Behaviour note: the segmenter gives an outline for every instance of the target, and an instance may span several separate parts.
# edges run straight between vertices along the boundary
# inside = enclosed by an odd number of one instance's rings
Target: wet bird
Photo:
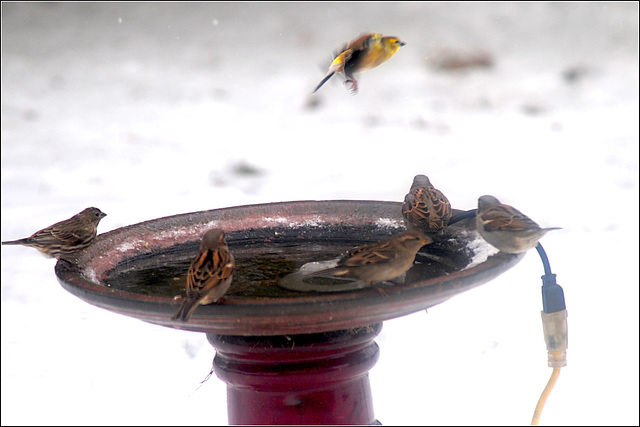
[[[419,231],[413,230],[399,233],[388,239],[379,242],[371,243],[354,248],[346,252],[338,261],[336,267],[331,268],[312,273],[313,276],[334,276],[355,279],[370,284],[393,279],[403,274],[411,267],[420,248],[427,244],[432,243],[432,240]]]
[[[3,241],[1,245],[21,245],[34,248],[38,250],[46,256],[51,258],[62,259],[70,258],[78,252],[87,247],[95,240],[97,233],[97,228],[99,221],[107,215],[95,207],[90,207],[66,220],[61,221],[36,232],[29,237],[12,241]]]
[[[235,262],[234,257],[230,252],[223,231],[219,229],[212,229],[205,234],[202,240],[199,252],[192,262],[188,271],[186,286],[186,298],[172,320],[187,321],[197,306],[216,302],[230,289]]]
[[[509,253],[521,253],[533,248],[537,245],[539,240],[549,231],[559,229],[558,227],[542,228],[527,216],[511,206],[501,203],[496,197],[485,195],[478,198],[478,208],[476,214],[476,226],[479,233],[487,242],[501,251]]]
[[[316,87],[313,92],[314,93],[336,73],[341,73],[345,75],[347,79],[344,84],[351,84],[351,93],[356,94],[358,90],[358,83],[353,74],[374,68],[385,62],[393,56],[404,43],[397,38],[388,36],[384,37],[380,34],[376,33],[367,33],[347,43],[334,58],[326,75]]]
[[[432,185],[428,177],[424,175],[416,175],[414,179],[408,194],[405,197],[402,207],[402,214],[407,230],[416,229],[421,231],[428,235],[439,232],[446,227],[452,215],[452,211],[450,203],[443,193]]]

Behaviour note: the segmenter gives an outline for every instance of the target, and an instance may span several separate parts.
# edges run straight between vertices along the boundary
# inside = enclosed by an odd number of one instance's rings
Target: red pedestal
[[[371,326],[323,333],[268,337],[249,337],[207,334],[208,339],[217,351],[214,361],[214,369],[218,377],[227,383],[228,421],[232,424],[376,424],[368,372],[375,364],[379,355],[379,349],[374,340],[383,326],[379,323]]]

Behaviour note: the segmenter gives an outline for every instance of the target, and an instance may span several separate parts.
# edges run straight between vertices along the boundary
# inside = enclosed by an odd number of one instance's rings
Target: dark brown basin
[[[82,253],[75,264],[64,261],[56,263],[56,275],[64,288],[89,303],[114,312],[164,326],[223,335],[257,336],[314,333],[353,328],[373,324],[428,308],[493,279],[520,261],[522,255],[496,253],[482,259],[482,251],[491,252],[490,246],[478,239],[472,220],[461,221],[449,227],[443,236],[419,252],[414,265],[405,276],[395,280],[396,284],[339,292],[297,292],[277,286],[278,276],[306,261],[336,257],[345,249],[372,241],[377,241],[404,230],[398,202],[337,200],[333,201],[300,201],[241,206],[164,217],[121,228],[99,235],[95,243]],[[222,228],[237,262],[233,284],[223,302],[199,307],[187,323],[170,320],[179,307],[183,286],[180,277],[197,251],[201,237],[209,228]],[[254,274],[260,274],[263,279],[254,279]]]

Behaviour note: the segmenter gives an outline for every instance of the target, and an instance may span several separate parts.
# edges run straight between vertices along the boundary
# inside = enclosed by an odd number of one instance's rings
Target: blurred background
[[[1,210],[2,240],[18,239],[94,205],[107,213],[99,233],[162,216],[246,204],[309,199],[402,200],[416,174],[427,174],[457,209],[475,209],[479,195],[492,194],[546,226],[564,227],[542,239],[553,269],[565,291],[569,316],[569,358],[540,418],[543,424],[638,425],[638,3],[596,3],[2,3],[2,8],[2,75]],[[55,263],[27,247],[2,247],[2,424],[226,424],[226,386],[214,375],[200,387],[215,353],[203,334],[182,332],[141,322],[92,307],[60,288],[53,271]],[[376,417],[385,425],[464,424],[527,424],[549,375],[539,313],[542,265],[535,252],[495,280],[432,309],[386,322],[377,340],[382,356],[370,373]],[[353,97],[335,76],[313,96],[311,92],[324,75],[336,49],[365,31],[394,35],[407,43],[390,61],[359,76],[360,92]]]

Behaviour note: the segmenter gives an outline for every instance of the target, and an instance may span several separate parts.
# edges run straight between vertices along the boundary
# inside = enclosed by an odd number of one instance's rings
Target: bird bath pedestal
[[[234,207],[165,217],[125,227],[99,235],[94,243],[80,254],[76,262],[58,261],[55,273],[64,288],[89,303],[114,312],[163,326],[206,333],[209,341],[216,349],[214,371],[227,385],[228,418],[230,424],[376,424],[368,373],[377,361],[379,349],[374,340],[381,330],[383,321],[423,310],[491,280],[516,264],[524,255],[496,253],[476,233],[473,219],[461,221],[448,227],[444,234],[418,252],[414,266],[393,284],[338,291],[297,291],[280,287],[277,280],[309,262],[335,258],[347,249],[369,242],[378,241],[404,230],[399,202],[337,200],[288,202]],[[178,309],[183,294],[186,272],[205,232],[213,227],[225,230],[228,244],[236,259],[233,284],[222,302],[198,307],[187,323],[170,319]]]

